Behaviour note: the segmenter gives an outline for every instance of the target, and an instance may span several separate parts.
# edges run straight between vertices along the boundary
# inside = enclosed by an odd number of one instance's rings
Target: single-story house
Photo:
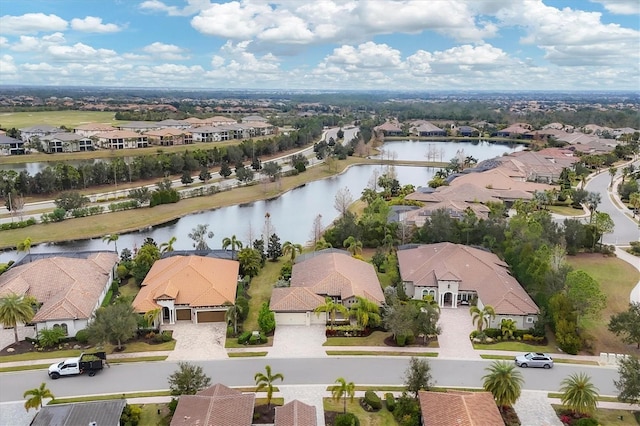
[[[308,405],[297,400],[294,400],[282,406],[275,408],[275,413],[274,426],[317,426],[316,407]]]
[[[96,252],[62,253],[47,255],[38,254],[36,259],[28,262],[21,261],[0,276],[0,297],[11,294],[32,296],[41,304],[32,321],[36,327],[36,332],[44,329],[58,327],[62,328],[68,336],[74,336],[80,330],[86,328],[89,320],[96,309],[100,306],[114,279],[118,257],[115,252],[100,251]]]
[[[194,425],[213,426],[251,426],[253,422],[253,415],[255,399],[255,394],[251,393],[244,394],[240,391],[233,389],[221,384],[216,384],[193,395],[180,395],[170,426],[190,426]]]
[[[467,308],[476,299],[479,309],[488,304],[494,308],[497,316],[489,322],[489,327],[498,328],[503,319],[512,319],[520,330],[531,328],[537,319],[540,310],[515,278],[510,275],[508,265],[491,252],[463,245],[445,242],[435,244],[408,246],[397,251],[400,275],[407,294],[414,299],[422,300],[426,295],[432,295],[440,307],[456,308],[460,306]]]
[[[5,134],[0,134],[0,151],[9,155],[18,155],[25,154],[25,147],[24,149],[25,142],[22,140],[10,137]]]
[[[464,201],[445,200],[445,201],[434,203],[430,203],[418,209],[405,212],[400,217],[403,222],[410,225],[414,225],[421,228],[431,216],[437,211],[443,211],[447,213],[449,217],[459,220],[463,219],[469,211],[473,212],[478,219],[487,219],[490,211],[488,207],[483,204],[477,203],[468,203]]]
[[[115,400],[96,401],[77,403],[49,405],[43,406],[37,414],[30,426],[89,426],[93,425],[98,426],[119,426],[122,413],[126,405],[126,399],[113,399]]]
[[[500,137],[511,138],[520,136],[524,135],[532,130],[532,126],[526,123],[516,123],[504,129],[500,130],[495,133],[495,136]]]
[[[493,397],[490,392],[449,391],[445,392],[419,391],[419,398],[422,417],[422,425],[427,426],[472,426],[476,425],[487,426],[504,426],[504,422]]]
[[[398,123],[390,122],[385,122],[384,124],[374,127],[374,131],[381,133],[386,137],[389,136],[402,136],[404,133],[402,129]]]
[[[441,128],[428,121],[422,120],[418,120],[411,123],[411,134],[421,137],[438,136],[447,136],[447,131]]]
[[[212,322],[221,322],[225,320],[225,314],[229,306],[235,304],[239,269],[239,262],[232,260],[213,258],[194,255],[188,256],[174,256],[161,259],[156,261],[142,283],[141,288],[133,302],[134,311],[142,314],[155,309],[162,308],[162,314],[159,319],[160,324],[175,324],[176,321],[185,320],[195,323]]]
[[[373,265],[355,258],[347,252],[340,250],[327,249],[299,256],[293,266],[290,287],[286,288],[273,288],[270,304],[270,308],[275,314],[277,324],[305,325],[316,324],[325,324],[327,318],[324,313],[319,316],[313,312],[315,308],[325,304],[325,298],[329,297],[348,308],[357,301],[356,296],[365,298],[381,306],[385,299],[376,273]]]

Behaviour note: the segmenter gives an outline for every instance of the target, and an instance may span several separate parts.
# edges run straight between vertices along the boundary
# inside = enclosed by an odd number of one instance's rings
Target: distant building
[[[24,145],[25,145],[25,141],[7,136],[3,133],[0,137],[0,153],[3,153],[5,155],[18,155],[25,154],[25,150]]]

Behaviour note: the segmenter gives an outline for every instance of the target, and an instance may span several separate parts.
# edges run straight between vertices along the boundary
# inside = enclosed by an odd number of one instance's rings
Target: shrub
[[[345,414],[340,414],[336,416],[335,421],[335,426],[359,426],[360,422],[358,418],[352,413],[343,413]]]
[[[370,390],[369,390],[365,392],[364,401],[371,409],[376,410],[376,411],[381,409],[382,407],[382,402],[379,396],[374,392]]]
[[[256,345],[260,343],[260,335],[258,334],[254,334],[252,333],[248,341],[250,345]]]
[[[88,343],[89,337],[88,339],[88,334],[87,330],[83,329],[84,330],[80,330],[76,333],[75,338],[76,339],[78,343],[84,344]]]
[[[473,330],[470,334],[470,339],[473,339],[477,337],[479,333],[478,330]]]
[[[126,404],[121,415],[120,424],[124,426],[136,426],[139,424],[142,412],[142,408],[139,406]]]
[[[153,338],[153,342],[158,343],[163,343],[164,341],[163,335],[161,334],[156,334]]]
[[[267,343],[268,339],[266,335],[265,334],[261,332],[259,336],[260,336],[260,343],[263,344]]]
[[[600,424],[596,419],[592,418],[582,418],[573,423],[576,426],[597,426]]]
[[[60,327],[55,327],[44,329],[39,331],[37,336],[38,340],[38,344],[44,348],[48,348],[53,347],[59,344],[66,337],[66,332]]]
[[[150,332],[145,335],[145,339],[146,339],[150,340],[155,338],[157,334],[152,331]]]
[[[232,337],[234,334],[234,330],[233,326],[229,326],[227,327],[226,336],[227,338]]]
[[[396,338],[396,343],[400,346],[402,347],[406,345],[406,335],[397,335]]]
[[[388,411],[393,412],[395,408],[395,398],[393,394],[391,393],[386,393],[385,396],[385,403]]]
[[[274,312],[269,309],[269,304],[266,302],[264,302],[261,307],[259,312],[257,321],[259,326],[260,330],[266,334],[273,332],[276,326],[275,320],[275,316]]]
[[[497,337],[502,335],[502,333],[500,329],[490,328],[486,328],[484,331],[485,336],[491,338],[496,339]]]
[[[239,322],[240,322],[244,321],[247,317],[249,309],[249,305],[248,300],[244,297],[241,296],[236,299],[236,305],[240,305],[242,312],[240,316],[239,314]]]
[[[238,338],[238,344],[245,344],[248,342],[252,335],[252,332],[250,331],[244,331]]]
[[[176,398],[171,398],[171,400],[168,405],[169,410],[172,415],[174,414],[178,404],[178,399]]]

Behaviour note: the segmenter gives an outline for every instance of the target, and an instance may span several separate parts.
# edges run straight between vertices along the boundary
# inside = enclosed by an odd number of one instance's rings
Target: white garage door
[[[276,322],[276,326],[281,325],[306,325],[306,313],[288,313],[276,312],[275,315]]]

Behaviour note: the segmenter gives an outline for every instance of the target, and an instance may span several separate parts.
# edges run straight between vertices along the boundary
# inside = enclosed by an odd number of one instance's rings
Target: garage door
[[[177,320],[191,320],[191,310],[189,309],[178,309],[177,308],[176,313]]]
[[[214,322],[225,322],[225,311],[203,311],[201,312],[197,312],[197,323]]]
[[[306,313],[285,313],[279,312],[281,313],[275,313],[276,325],[306,325]]]

